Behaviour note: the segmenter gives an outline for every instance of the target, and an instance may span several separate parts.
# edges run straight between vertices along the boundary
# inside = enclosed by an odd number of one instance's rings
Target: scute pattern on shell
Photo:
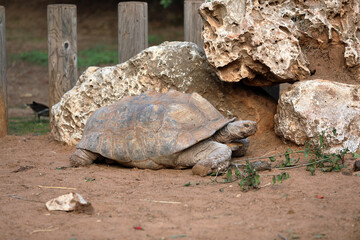
[[[167,93],[147,92],[138,96],[129,96],[116,103],[99,109],[94,112],[87,121],[81,141],[78,143],[77,148],[88,150],[92,152],[98,153],[107,158],[116,160],[122,163],[126,163],[132,161],[143,161],[165,156],[170,156],[183,150],[211,136],[218,130],[235,119],[227,119],[219,112],[205,99],[196,93],[190,94],[186,94],[175,91],[170,91]]]

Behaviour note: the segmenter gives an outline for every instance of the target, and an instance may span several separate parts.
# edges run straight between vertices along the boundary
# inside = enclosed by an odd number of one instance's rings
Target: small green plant
[[[241,175],[241,179],[239,183],[240,188],[243,190],[247,190],[252,188],[255,189],[259,188],[260,182],[260,177],[249,161],[246,161],[245,169]]]
[[[322,131],[316,138],[307,142],[304,150],[294,151],[290,148],[284,153],[271,156],[247,159],[244,171],[242,173],[238,167],[238,163],[232,162],[231,166],[227,172],[224,183],[234,182],[235,181],[240,180],[239,184],[242,190],[246,190],[259,188],[260,182],[260,177],[250,162],[250,160],[268,159],[272,162],[277,161],[277,157],[283,157],[285,158],[276,168],[280,170],[284,170],[303,167],[313,175],[315,175],[316,168],[320,168],[324,172],[339,171],[344,168],[345,156],[350,153],[349,149],[344,149],[337,153],[328,153],[328,147],[327,140],[332,140],[330,139],[338,134],[335,128],[326,135],[326,131]],[[289,173],[284,172],[280,174],[273,175],[272,184],[281,183],[290,177]],[[309,159],[307,163],[298,165],[300,158],[296,159],[292,157],[296,154],[303,154],[305,159]],[[356,153],[351,153],[353,159],[360,158],[360,155]],[[234,166],[236,171],[233,173]]]
[[[95,178],[85,177],[84,180],[85,178],[85,182],[90,182],[95,181]]]
[[[238,165],[240,164],[236,163],[232,163],[226,173],[225,179],[220,183],[229,183],[237,181],[239,181],[239,186],[243,191],[247,191],[251,189],[259,189],[260,187],[260,176],[257,172],[253,164],[255,163],[253,163],[248,160],[247,159],[245,164]],[[283,183],[282,182],[290,177],[288,173],[284,172],[283,173],[276,175],[271,175],[273,176],[273,180],[272,184],[275,184],[277,180],[279,183]],[[216,177],[213,181],[219,183],[216,179],[219,174],[221,175],[223,173],[216,173],[211,175]],[[245,169],[241,170],[239,169],[239,165]],[[223,188],[219,190],[223,192]],[[265,185],[266,186],[270,184]]]
[[[245,166],[244,170],[242,172],[235,164],[234,166],[229,168],[226,174],[226,178],[223,183],[233,182],[239,180],[239,185],[242,190],[245,191],[252,189],[256,189],[260,188],[260,176],[257,172],[256,170],[251,163],[247,160]],[[272,184],[275,184],[277,180],[277,182],[282,183],[282,182],[290,177],[288,173],[284,172],[282,173],[277,175],[273,175]]]
[[[297,162],[298,164],[299,158],[297,160],[291,157],[291,154],[295,153],[294,152],[293,150],[289,148],[285,153],[285,155],[284,153],[285,161],[281,164],[281,168],[291,167],[296,165]]]
[[[291,177],[290,176],[288,173],[284,172],[283,173],[276,175],[273,176],[272,180],[272,184],[275,184],[276,182],[276,181],[280,183],[281,183],[285,180]]]
[[[233,182],[239,180],[240,180],[238,184],[243,191],[246,191],[250,189],[255,189],[259,188],[260,184],[260,177],[259,175],[249,161],[247,159],[244,170],[242,171],[236,166],[238,165],[232,165],[232,167],[230,167],[226,173],[226,178],[223,183]],[[234,169],[234,174],[233,172]]]
[[[267,157],[254,158],[249,160],[264,159],[268,158],[272,162],[277,161],[276,157],[284,157],[285,159],[281,164],[276,167],[281,170],[302,167],[306,167],[306,170],[311,172],[314,176],[316,168],[320,168],[324,172],[339,171],[346,166],[344,166],[345,156],[351,152],[346,148],[337,153],[327,153],[329,147],[326,140],[327,139],[331,140],[331,138],[337,135],[335,127],[330,133],[326,133],[326,131],[322,131],[319,135],[312,140],[306,142],[305,146],[305,150],[302,150],[294,152],[292,149],[288,149],[285,153],[271,156]],[[305,159],[309,159],[307,164],[296,165],[301,158],[296,159],[291,156],[302,153]],[[352,153],[354,158],[360,157],[357,153]]]
[[[345,155],[349,153],[349,149],[343,149],[338,153],[326,153],[328,149],[328,145],[325,140],[327,138],[332,139],[330,138],[337,135],[335,127],[332,131],[333,136],[325,134],[325,131],[323,131],[319,134],[318,139],[306,142],[304,154],[306,160],[309,156],[309,163],[305,169],[313,175],[315,175],[316,168],[320,168],[324,172],[339,171],[346,166],[344,164]]]

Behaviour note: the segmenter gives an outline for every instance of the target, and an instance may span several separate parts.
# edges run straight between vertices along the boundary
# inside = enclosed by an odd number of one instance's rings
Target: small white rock
[[[92,211],[92,208],[91,203],[87,202],[80,194],[76,193],[70,193],[68,194],[59,196],[59,197],[52,199],[47,202],[46,201],[46,206],[49,211],[76,211],[85,212]]]

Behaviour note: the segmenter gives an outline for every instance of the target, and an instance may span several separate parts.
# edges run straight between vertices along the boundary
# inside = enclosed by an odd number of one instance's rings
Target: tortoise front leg
[[[195,175],[205,176],[213,172],[222,171],[227,169],[230,163],[232,153],[231,148],[224,144],[219,143],[214,141],[204,141],[206,142],[201,142],[183,151],[179,156],[177,160],[177,166],[184,167],[188,167],[193,166],[192,171]]]
[[[92,164],[99,156],[99,154],[96,154],[91,152],[87,150],[81,149],[77,149],[70,158],[70,163],[72,167],[86,166]]]
[[[232,157],[241,157],[245,155],[249,147],[250,141],[248,138],[243,138],[245,139],[235,140],[230,143],[226,143],[226,145],[227,145],[231,148],[232,152]]]

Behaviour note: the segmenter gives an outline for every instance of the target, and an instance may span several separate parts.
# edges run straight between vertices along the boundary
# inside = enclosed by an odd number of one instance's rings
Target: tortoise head
[[[255,134],[257,130],[257,124],[255,121],[245,120],[239,120],[241,121],[236,121],[228,124],[227,127],[227,129],[230,133],[235,139],[242,139]]]
[[[212,139],[219,142],[224,143],[228,143],[234,141],[234,140],[243,139],[249,136],[254,135],[257,130],[257,125],[255,121],[245,120],[241,120],[239,121],[231,122],[225,126],[213,135]]]

